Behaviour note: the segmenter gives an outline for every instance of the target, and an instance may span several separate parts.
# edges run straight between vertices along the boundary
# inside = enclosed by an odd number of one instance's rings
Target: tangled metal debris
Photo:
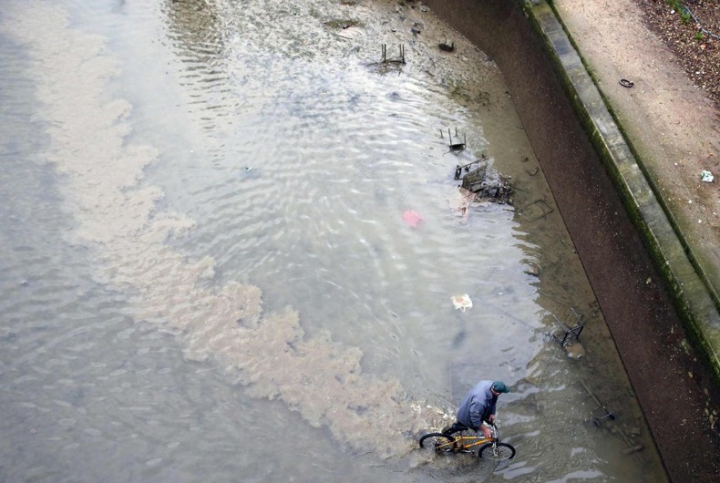
[[[400,44],[399,47],[399,58],[387,58],[387,45],[382,43],[381,48],[382,57],[381,59],[381,63],[386,64],[390,63],[393,64],[406,64],[405,56],[405,52],[404,45]]]
[[[444,154],[451,153],[458,153],[464,151],[466,147],[466,138],[464,133],[463,136],[463,142],[461,143],[457,142],[453,142],[452,133],[448,127],[448,133],[449,145],[448,143],[449,151]],[[456,127],[455,132],[456,139],[459,135]],[[441,129],[440,133],[441,139],[443,136],[443,132]],[[456,174],[456,179],[458,179]]]
[[[458,180],[462,179],[462,188],[475,194],[475,201],[487,201],[505,204],[512,204],[512,196],[513,190],[510,184],[509,178],[498,173],[492,166],[491,160],[481,153],[481,159],[474,159],[467,164],[456,164],[454,179]],[[452,153],[457,155],[466,150],[467,145],[465,133],[463,136],[463,142],[458,142],[459,135],[456,127],[455,132],[455,141],[450,129],[447,130],[449,151],[444,154]],[[439,136],[444,137],[442,129]]]

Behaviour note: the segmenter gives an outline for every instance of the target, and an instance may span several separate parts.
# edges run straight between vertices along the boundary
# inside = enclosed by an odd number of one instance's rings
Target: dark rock
[[[446,41],[444,42],[439,44],[439,49],[448,52],[453,52],[454,50],[454,42]]]

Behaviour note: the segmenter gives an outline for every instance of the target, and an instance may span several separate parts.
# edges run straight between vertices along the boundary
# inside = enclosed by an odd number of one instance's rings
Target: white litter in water
[[[714,178],[714,177],[710,171],[704,170],[701,173],[702,181],[705,182],[713,182]]]
[[[457,296],[453,296],[452,299],[455,309],[461,309],[464,313],[467,308],[468,309],[472,308],[473,306],[472,302],[468,294],[464,294]]]

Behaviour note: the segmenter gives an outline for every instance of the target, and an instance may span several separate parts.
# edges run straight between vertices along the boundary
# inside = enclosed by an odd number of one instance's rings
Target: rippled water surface
[[[104,2],[7,0],[0,14],[0,197],[0,382],[0,481],[89,481],[661,481],[665,478],[643,419],[574,250],[495,63],[415,2],[170,0]],[[470,457],[440,458],[416,449],[418,435],[448,423],[463,392],[482,378],[504,379],[513,391],[500,399],[503,438],[517,447],[517,458],[497,467]],[[484,156],[516,187],[512,206],[476,202],[467,208],[453,177],[456,167]],[[545,334],[557,327],[552,315],[571,323],[571,305],[588,322],[581,338],[588,355],[576,362]],[[404,48],[407,64],[379,64],[383,43],[392,59]],[[468,293],[474,306],[465,312],[453,308],[451,296]],[[582,382],[618,417],[592,424],[604,412]],[[449,134],[468,143],[464,153],[448,153]],[[402,217],[410,210],[423,218],[415,227]],[[438,42],[454,40],[454,53],[440,52]],[[645,448],[635,454],[622,451],[639,444]]]

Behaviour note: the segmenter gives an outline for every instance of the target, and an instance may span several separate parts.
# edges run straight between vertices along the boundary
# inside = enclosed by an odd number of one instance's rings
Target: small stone
[[[446,41],[439,44],[439,49],[448,52],[452,52],[454,49],[454,42],[450,41],[451,40],[446,40]]]

